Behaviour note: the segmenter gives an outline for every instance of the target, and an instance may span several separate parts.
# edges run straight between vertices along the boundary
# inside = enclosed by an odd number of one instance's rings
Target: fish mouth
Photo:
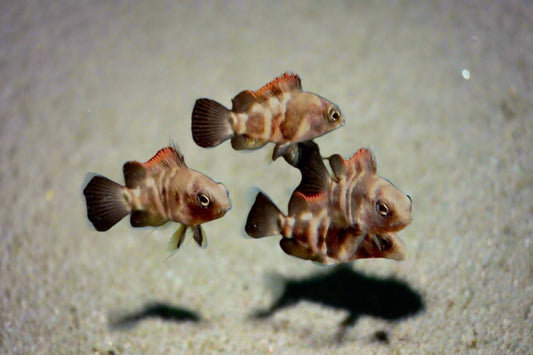
[[[228,211],[232,209],[232,206],[230,205],[226,207],[222,207],[216,210],[217,214],[217,215],[222,216],[228,212]]]

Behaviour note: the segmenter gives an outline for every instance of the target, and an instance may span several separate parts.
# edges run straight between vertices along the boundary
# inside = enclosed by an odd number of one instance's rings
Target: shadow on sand
[[[353,271],[349,266],[339,265],[329,272],[316,275],[303,279],[284,279],[280,275],[282,292],[280,297],[267,309],[255,313],[251,316],[256,319],[264,319],[285,308],[295,305],[302,300],[321,304],[325,306],[348,311],[348,316],[340,325],[336,340],[341,342],[347,328],[355,324],[360,316],[369,316],[391,321],[399,320],[416,314],[424,309],[424,304],[421,295],[415,291],[406,283],[393,278],[375,278]],[[377,331],[374,338],[378,341],[388,343],[388,337],[384,331]]]
[[[160,302],[152,302],[144,305],[140,310],[129,313],[123,313],[111,315],[109,317],[109,322],[110,328],[115,330],[132,328],[139,322],[148,318],[158,318],[166,321],[179,322],[198,322],[202,319],[198,313],[179,307]]]

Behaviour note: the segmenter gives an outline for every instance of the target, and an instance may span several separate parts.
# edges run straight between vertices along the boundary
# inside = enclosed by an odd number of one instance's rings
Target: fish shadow
[[[354,271],[348,266],[342,265],[334,267],[329,273],[323,273],[302,279],[285,279],[281,276],[274,276],[281,280],[282,285],[272,285],[276,288],[281,286],[281,295],[266,309],[251,314],[253,319],[266,319],[282,309],[293,306],[302,301],[317,303],[327,307],[347,311],[348,315],[340,324],[335,340],[342,341],[348,327],[354,326],[360,316],[368,316],[383,319],[389,321],[398,321],[417,314],[425,309],[421,294],[412,289],[407,283],[394,278],[380,278],[368,276]],[[373,337],[378,341],[388,343],[388,336],[384,331],[378,330]],[[273,280],[275,284],[280,280]]]
[[[174,306],[160,302],[151,302],[145,304],[142,308],[137,311],[127,313],[125,312],[116,312],[109,316],[109,324],[111,329],[115,330],[119,330],[132,328],[145,319],[156,318],[173,322],[201,322],[201,316],[196,312],[180,307]]]

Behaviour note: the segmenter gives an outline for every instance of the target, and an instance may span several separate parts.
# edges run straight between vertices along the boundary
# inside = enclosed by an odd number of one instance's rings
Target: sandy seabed
[[[478,1],[284,2],[80,2],[76,1],[2,2],[0,10],[0,354],[207,354],[364,354],[533,353],[533,4],[529,1]],[[211,150],[195,146],[190,133],[190,113],[197,97],[211,97],[226,105],[242,89],[256,89],[287,70],[300,74],[304,88],[337,102],[346,117],[346,126],[316,140],[325,156],[337,153],[349,158],[362,145],[374,149],[380,173],[413,197],[413,223],[400,233],[409,253],[405,261],[360,260],[343,267],[328,267],[290,257],[278,247],[278,238],[248,239],[242,229],[257,188],[263,190],[285,211],[290,194],[299,182],[299,173],[281,160],[269,163],[272,145],[253,152],[233,152],[228,142]],[[224,218],[205,224],[209,247],[201,250],[190,240],[167,262],[167,241],[177,226],[153,230],[131,228],[126,219],[106,233],[97,233],[87,221],[82,191],[85,174],[96,171],[122,183],[122,164],[128,160],[146,160],[172,139],[177,142],[190,166],[226,184],[234,207]]]

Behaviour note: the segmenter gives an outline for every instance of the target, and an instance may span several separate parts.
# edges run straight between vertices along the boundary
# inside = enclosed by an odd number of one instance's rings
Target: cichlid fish
[[[245,228],[249,236],[256,238],[281,234],[280,247],[286,254],[306,260],[310,260],[325,264],[340,264],[363,258],[386,258],[400,261],[405,259],[405,247],[402,241],[393,233],[379,234],[364,234],[356,227],[348,227],[340,228],[333,224],[331,219],[326,212],[326,204],[322,200],[324,196],[317,196],[308,199],[296,190],[289,203],[289,215],[284,215],[274,203],[262,192],[258,194],[249,214]]]
[[[361,148],[348,160],[344,160],[340,155],[336,154],[328,158],[334,176],[331,176],[323,163],[317,144],[309,140],[293,147],[284,157],[287,162],[301,170],[302,180],[296,190],[302,192],[304,196],[311,197],[324,192],[327,196],[327,209],[334,223],[340,227],[357,226],[363,234],[375,234],[395,232],[404,229],[411,221],[411,210],[412,202],[410,197],[404,194],[389,181],[377,175],[377,164],[371,151],[366,148]]]
[[[337,105],[315,94],[303,91],[300,78],[295,74],[286,73],[256,91],[245,90],[239,93],[232,101],[232,109],[230,110],[216,101],[206,98],[197,99],[192,114],[192,133],[194,141],[201,147],[214,147],[231,138],[232,147],[236,150],[251,149],[257,149],[269,142],[276,143],[273,155],[274,160],[282,154],[293,143],[304,141],[320,136],[344,125],[344,118]]]
[[[286,151],[284,158],[301,171],[302,180],[291,196],[288,214],[284,215],[274,203],[263,193],[258,194],[249,214],[245,228],[247,234],[255,238],[281,234],[280,246],[287,254],[308,260],[312,260],[326,264],[338,264],[361,258],[378,257],[400,260],[405,259],[405,245],[393,232],[403,229],[411,220],[411,199],[400,192],[388,181],[377,176],[375,160],[369,150],[362,148],[347,162],[339,156],[329,157],[334,175],[330,175],[322,161],[317,145],[312,141],[299,144]]]
[[[207,176],[199,172],[188,168],[182,155],[175,146],[160,149],[154,156],[144,164],[137,161],[129,161],[124,164],[123,169],[126,187],[121,185],[101,175],[94,176],[83,190],[86,200],[88,218],[98,231],[106,231],[130,213],[130,222],[133,227],[159,226],[169,221],[177,222],[182,224],[172,237],[169,245],[172,250],[179,248],[184,240],[187,229],[191,227],[194,239],[200,246],[205,247],[207,242],[201,224],[222,217],[231,207],[228,191],[222,183],[217,183]]]

